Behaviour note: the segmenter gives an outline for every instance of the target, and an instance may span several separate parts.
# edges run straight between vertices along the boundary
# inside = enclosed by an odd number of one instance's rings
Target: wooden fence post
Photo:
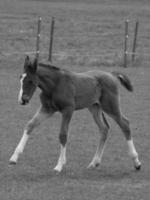
[[[50,36],[49,50],[48,61],[51,62],[52,62],[52,53],[53,41],[54,27],[55,20],[54,22],[54,17],[52,17],[51,23]]]
[[[40,37],[41,27],[41,23],[42,19],[40,16],[38,19],[37,35],[36,46],[36,58],[38,63],[39,57],[39,53],[40,41]]]
[[[137,20],[135,25],[134,36],[133,42],[132,55],[132,64],[134,62],[136,49],[137,45],[137,38],[139,23],[139,21]]]
[[[124,47],[124,66],[126,69],[127,65],[127,51],[128,37],[129,37],[128,34],[128,27],[129,21],[128,18],[125,22],[125,34]]]

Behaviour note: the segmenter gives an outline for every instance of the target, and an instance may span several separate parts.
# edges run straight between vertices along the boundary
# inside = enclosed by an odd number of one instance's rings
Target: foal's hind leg
[[[138,171],[141,167],[141,162],[139,161],[138,154],[135,148],[131,134],[131,131],[129,126],[129,122],[127,118],[126,118],[121,114],[119,115],[114,117],[114,118],[122,130],[124,134],[127,141],[128,146],[128,150],[129,154],[133,160],[134,164],[134,166]]]
[[[41,124],[41,122],[45,120],[45,119],[49,117],[54,113],[50,113],[48,114],[44,112],[43,113],[43,108],[41,107],[36,113],[33,117],[27,124],[24,130],[24,131],[23,135],[14,152],[10,159],[10,164],[16,164],[21,153],[23,153],[25,147],[30,135],[34,128]]]
[[[139,170],[141,166],[141,164],[138,157],[138,154],[135,148],[132,137],[130,128],[128,119],[123,116],[120,110],[119,105],[119,100],[118,95],[110,93],[108,93],[107,96],[104,96],[101,102],[102,104],[103,110],[108,114],[115,120],[122,130],[124,134],[127,141],[129,154],[133,160],[134,161],[134,165],[137,170]]]
[[[98,127],[101,134],[100,140],[96,151],[95,155],[92,160],[88,167],[88,168],[95,167],[99,166],[99,165],[101,162],[104,150],[105,144],[106,141],[109,128],[109,125],[104,115],[100,109],[99,105],[94,105],[90,108],[89,109],[93,116],[94,120]]]

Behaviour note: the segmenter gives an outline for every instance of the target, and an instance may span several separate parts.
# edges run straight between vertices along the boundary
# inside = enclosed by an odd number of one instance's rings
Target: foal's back
[[[118,94],[118,85],[116,77],[112,74],[112,73],[99,70],[91,70],[86,72],[80,73],[72,73],[75,85],[80,88],[82,85],[82,83],[85,88],[87,87],[88,88],[98,87],[101,91],[101,89],[105,90],[109,90],[114,93],[117,94]]]

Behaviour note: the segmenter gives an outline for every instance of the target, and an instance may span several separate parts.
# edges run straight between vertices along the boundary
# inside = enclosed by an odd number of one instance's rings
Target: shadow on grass
[[[62,173],[61,176],[62,177],[68,177],[70,179],[79,179],[91,181],[95,181],[108,180],[121,180],[125,178],[125,179],[130,177],[130,176],[132,172],[124,172],[120,170],[118,171],[106,169],[85,169],[81,171],[71,172],[73,171],[64,171],[63,175]]]
[[[4,182],[8,182],[10,183],[14,181],[18,183],[38,183],[51,182],[55,181],[57,182],[69,180],[72,181],[82,181],[109,182],[119,182],[125,180],[133,182],[136,182],[144,180],[150,181],[150,178],[144,170],[139,171],[120,168],[107,167],[103,167],[95,169],[87,169],[83,168],[79,169],[64,168],[62,172],[60,173],[59,174],[52,170],[47,168],[38,169],[38,168],[21,165],[17,165],[19,166],[16,166],[5,168],[5,170],[1,175],[1,184],[4,180]]]
[[[141,173],[139,172],[133,171],[125,172],[127,171],[118,170],[114,170],[104,169],[100,170],[94,169],[85,169],[81,171],[77,171],[75,172],[71,170],[65,169],[60,173],[59,174],[52,170],[39,172],[37,170],[33,171],[22,171],[24,170],[18,171],[18,170],[14,173],[9,174],[8,177],[9,178],[17,181],[24,182],[42,182],[46,181],[45,182],[49,181],[53,179],[68,180],[68,179],[71,180],[98,181],[96,182],[103,181],[121,181],[124,179],[129,179],[136,180],[138,179],[137,175]]]

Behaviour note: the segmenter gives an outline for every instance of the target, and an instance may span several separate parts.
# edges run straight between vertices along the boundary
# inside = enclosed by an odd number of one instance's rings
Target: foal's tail
[[[114,72],[116,71],[112,72],[113,75],[118,78],[120,82],[128,91],[133,92],[133,84],[132,86],[131,82],[127,76],[120,72]]]

